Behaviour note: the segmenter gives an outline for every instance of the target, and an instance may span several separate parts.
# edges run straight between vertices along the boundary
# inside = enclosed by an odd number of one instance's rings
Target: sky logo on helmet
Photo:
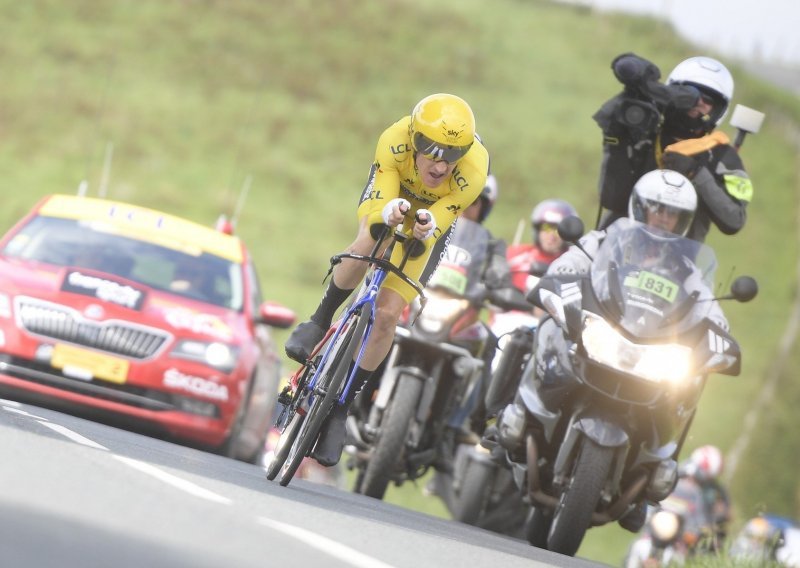
[[[459,130],[453,129],[448,127],[444,122],[442,125],[442,131],[445,138],[448,142],[454,144],[454,145],[458,142],[465,130],[464,126]]]

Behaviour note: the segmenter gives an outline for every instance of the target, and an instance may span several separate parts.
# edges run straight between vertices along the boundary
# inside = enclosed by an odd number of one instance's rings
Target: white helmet
[[[642,176],[634,185],[629,202],[628,216],[632,219],[647,224],[647,216],[648,210],[657,210],[663,206],[678,213],[678,220],[672,232],[681,236],[685,236],[693,221],[697,206],[697,196],[696,191],[690,180],[683,175],[673,170],[653,170]]]
[[[704,127],[705,131],[709,132],[720,123],[726,114],[734,93],[734,81],[731,74],[724,64],[713,58],[702,56],[697,56],[684,60],[675,67],[667,78],[666,84],[675,84],[695,86],[702,94],[712,98],[714,108],[709,116],[705,121]]]
[[[690,457],[690,461],[694,467],[693,475],[701,480],[710,480],[718,478],[722,473],[724,465],[724,460],[722,452],[716,446],[710,445],[704,445],[694,450]]]

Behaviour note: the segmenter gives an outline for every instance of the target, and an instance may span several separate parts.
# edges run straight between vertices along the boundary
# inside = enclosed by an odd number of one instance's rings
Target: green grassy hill
[[[241,187],[253,181],[236,229],[254,252],[267,296],[288,304],[303,318],[316,306],[329,256],[349,243],[355,231],[355,209],[380,132],[428,93],[443,91],[459,94],[471,103],[501,186],[501,197],[486,225],[510,241],[519,223],[539,200],[557,195],[572,201],[590,226],[596,217],[600,132],[590,117],[601,103],[621,90],[609,69],[612,58],[629,50],[653,60],[665,74],[680,60],[696,53],[663,24],[647,19],[607,15],[539,0],[441,0],[435,3],[412,0],[253,1],[249,0],[32,0],[24,2],[0,1],[4,15],[0,38],[0,170],[3,174],[0,227],[7,228],[41,196],[53,192],[72,193],[85,178],[93,195],[102,187],[104,157],[113,155],[106,194],[212,224],[220,213],[233,214]],[[731,64],[737,82],[735,100],[768,113],[763,131],[746,142],[742,154],[756,187],[746,229],[732,238],[714,232],[708,241],[717,248],[723,286],[731,273],[758,276],[762,294],[753,303],[724,305],[745,354],[741,377],[712,377],[687,448],[708,442],[730,449],[741,432],[745,415],[773,364],[795,294],[798,196],[797,131],[800,107],[796,99],[750,77]],[[778,383],[779,392],[732,481],[740,520],[762,509],[800,517],[796,464],[800,435],[791,425],[800,390],[789,378]],[[579,555],[617,565],[631,537],[618,528],[592,529]],[[418,507],[440,515],[442,507],[419,496]]]

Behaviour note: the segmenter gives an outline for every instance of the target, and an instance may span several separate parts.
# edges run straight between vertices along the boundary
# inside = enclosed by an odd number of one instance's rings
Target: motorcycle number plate
[[[96,378],[116,383],[122,383],[126,381],[129,368],[129,362],[123,359],[64,344],[56,344],[53,349],[51,361],[52,366],[61,370],[65,375],[82,380],[89,380]]]

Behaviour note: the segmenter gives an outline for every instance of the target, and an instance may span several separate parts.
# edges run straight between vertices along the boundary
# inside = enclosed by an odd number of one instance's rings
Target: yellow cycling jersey
[[[382,211],[388,201],[397,197],[407,199],[411,205],[411,212],[424,208],[429,210],[434,217],[437,227],[432,238],[422,241],[425,248],[423,253],[410,259],[404,269],[406,275],[424,285],[437,264],[448,239],[440,240],[443,235],[449,235],[449,229],[460,214],[479,197],[486,182],[489,163],[488,152],[477,137],[468,152],[458,162],[449,178],[444,179],[438,187],[430,188],[424,185],[417,170],[409,135],[410,115],[389,126],[380,136],[368,182],[359,202],[358,213],[359,221],[366,217],[369,227],[383,223]],[[402,296],[409,303],[417,293],[394,274],[389,274],[384,284],[384,288],[392,289]],[[392,262],[397,264],[402,256],[402,247],[396,247],[392,255]],[[413,226],[414,216],[408,215],[404,224],[406,231]],[[435,258],[430,257],[436,248]]]
[[[359,219],[368,214],[368,225],[382,223],[382,211],[386,203],[393,198],[405,198],[411,203],[412,211],[422,208],[430,210],[437,224],[436,238],[446,231],[459,215],[478,198],[485,184],[488,171],[489,159],[487,150],[477,138],[468,152],[457,164],[450,177],[446,179],[436,188],[430,188],[424,185],[415,166],[414,153],[409,136],[410,116],[406,116],[386,129],[380,137],[377,146],[370,181],[364,191],[358,209]]]

